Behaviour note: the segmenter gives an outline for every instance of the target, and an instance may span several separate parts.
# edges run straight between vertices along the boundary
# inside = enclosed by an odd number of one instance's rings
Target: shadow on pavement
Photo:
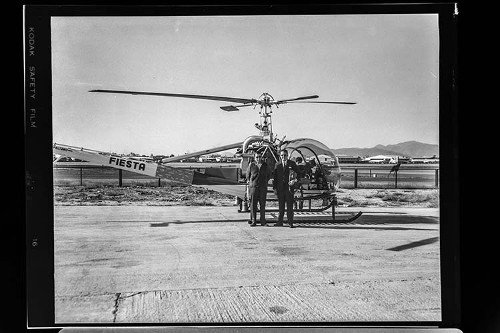
[[[426,231],[436,230],[437,229],[421,228],[399,227],[385,227],[369,226],[351,225],[347,224],[341,225],[337,224],[325,225],[306,225],[296,224],[296,228],[301,228],[308,229],[306,228],[315,229],[327,229],[350,230],[381,230],[385,231],[394,230],[392,231],[403,230]]]
[[[439,224],[439,218],[432,216],[399,215],[395,216],[389,215],[373,215],[363,214],[360,218],[352,222],[331,222],[331,217],[329,220],[323,219],[311,219],[312,217],[305,219],[296,219],[294,222],[298,228],[315,228],[338,229],[361,229],[384,230],[436,230],[433,228],[429,229],[425,228],[413,228],[400,225],[420,224],[435,225]],[[397,226],[390,226],[392,225],[399,225]]]
[[[171,224],[183,224],[204,223],[224,223],[228,222],[233,223],[243,222],[248,223],[248,219],[235,219],[231,220],[209,220],[189,221],[174,221],[168,222],[150,223],[150,227],[166,227],[170,225]]]
[[[438,241],[439,239],[439,237],[432,237],[434,238],[430,238],[414,242],[413,242],[403,245],[387,249],[387,250],[394,251],[400,251],[409,249],[417,247],[434,243]]]
[[[407,227],[402,225],[420,224],[435,225],[439,224],[439,218],[434,216],[397,215],[396,216],[388,215],[362,215],[360,218],[352,222],[341,222],[343,221],[332,222],[331,216],[297,216],[294,220],[294,225],[298,228],[315,228],[338,229],[366,229],[389,230],[433,230],[435,229],[415,228]],[[150,223],[150,227],[166,227],[172,224],[181,225],[181,224],[204,223],[248,223],[248,218],[240,219],[218,220],[177,221],[167,222]],[[268,218],[267,222],[272,225],[278,220],[275,218]],[[397,226],[390,226],[392,225],[399,225]]]

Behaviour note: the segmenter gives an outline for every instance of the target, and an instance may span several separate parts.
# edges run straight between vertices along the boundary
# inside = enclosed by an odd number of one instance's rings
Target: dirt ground
[[[169,186],[159,187],[137,186],[122,187],[101,185],[102,186],[54,186],[54,205],[70,206],[91,205],[107,206],[130,205],[161,206],[236,206],[235,197],[193,186]],[[402,207],[439,208],[439,190],[435,189],[339,189],[337,193],[338,207]]]

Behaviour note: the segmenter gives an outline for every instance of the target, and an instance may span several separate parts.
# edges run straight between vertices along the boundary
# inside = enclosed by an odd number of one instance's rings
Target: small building
[[[402,156],[398,156],[397,159],[397,163],[403,163],[401,164],[411,163],[411,159],[410,157]]]
[[[179,161],[183,163],[187,163],[191,162],[191,163],[195,162],[199,162],[199,161],[198,157],[188,157],[183,159],[182,159]]]
[[[368,157],[364,159],[363,158],[363,162],[379,164],[383,164],[410,163],[410,158],[405,156],[395,155],[375,155],[377,156]]]
[[[362,160],[363,159],[359,156],[343,155],[337,155],[338,160],[340,164],[356,163],[360,163]]]
[[[203,155],[199,156],[198,161],[201,162],[209,162],[209,163],[213,162],[217,162],[216,158],[220,155],[210,154],[208,155]]]
[[[142,155],[144,156],[135,155],[131,155],[133,156],[123,156],[125,157],[134,160],[149,162],[154,162],[154,158],[153,157],[149,157]]]
[[[323,164],[324,163],[333,163],[333,158],[331,156],[325,155],[318,155],[317,157],[319,162]]]
[[[368,157],[363,160],[365,162],[376,164],[385,164],[396,163],[396,159],[392,156],[382,155],[378,155],[374,156]]]
[[[439,157],[435,155],[431,156],[433,157],[415,157],[410,160],[412,162],[410,163],[419,164],[425,164],[434,163],[438,164],[439,162]]]

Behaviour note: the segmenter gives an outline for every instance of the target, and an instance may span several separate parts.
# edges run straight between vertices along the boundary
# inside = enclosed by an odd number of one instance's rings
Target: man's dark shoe
[[[267,224],[267,222],[261,222],[262,227],[263,226],[266,226]]]
[[[274,225],[275,227],[279,226],[283,226],[283,223],[281,222],[276,223]]]
[[[292,224],[294,223],[288,223],[290,228],[294,228],[296,227]]]
[[[258,225],[254,222],[249,225],[252,227],[256,226]]]

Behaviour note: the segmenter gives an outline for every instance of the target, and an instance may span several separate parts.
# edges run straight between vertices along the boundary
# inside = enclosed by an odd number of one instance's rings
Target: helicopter
[[[271,94],[264,92],[257,98],[247,98],[186,94],[153,92],[118,90],[95,89],[88,92],[93,93],[141,95],[210,100],[233,103],[229,105],[219,106],[225,112],[235,112],[247,107],[258,108],[259,114],[259,122],[255,124],[255,128],[259,131],[257,135],[250,135],[242,141],[192,153],[162,159],[159,165],[153,166],[148,163],[141,165],[142,170],[138,170],[136,163],[134,169],[129,171],[142,173],[148,168],[148,175],[177,180],[235,196],[241,212],[248,212],[248,200],[246,180],[246,169],[251,162],[256,151],[261,153],[269,168],[273,170],[276,163],[280,162],[279,155],[280,150],[287,150],[291,159],[304,162],[304,171],[294,189],[294,210],[298,212],[321,212],[332,208],[332,221],[337,222],[341,220],[345,222],[350,222],[358,218],[362,213],[353,214],[347,213],[347,217],[343,219],[336,217],[335,207],[337,204],[336,191],[340,188],[341,172],[338,159],[335,155],[326,145],[319,141],[311,138],[302,138],[286,140],[286,136],[280,139],[273,133],[272,115],[273,109],[288,104],[302,103],[335,104],[353,105],[357,102],[327,101],[317,101],[318,95],[311,95],[293,98],[276,100]],[[172,163],[199,156],[228,150],[237,148],[236,156],[240,158],[239,167],[206,167],[195,170],[178,169],[178,165],[174,167]],[[109,160],[105,160],[106,153],[58,144],[54,144],[54,149],[60,154],[88,160],[108,166],[124,169],[132,163],[124,158],[110,155]],[[268,195],[268,201],[277,200],[271,190]],[[324,156],[328,157],[328,163],[321,162],[319,156]],[[277,211],[277,208],[266,208],[266,213]],[[312,206],[312,201],[321,203],[320,205]]]

